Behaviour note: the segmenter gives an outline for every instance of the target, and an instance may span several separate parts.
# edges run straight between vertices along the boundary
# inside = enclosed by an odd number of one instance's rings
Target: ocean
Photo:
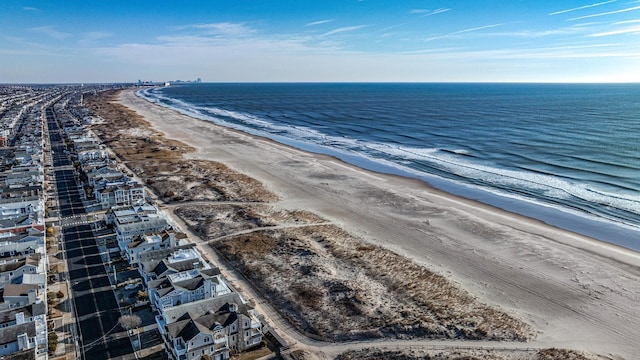
[[[335,156],[349,163],[372,170],[420,179],[439,189],[537,219],[562,228],[635,250],[640,251],[640,84],[438,84],[346,83],[226,84],[189,84],[140,90],[138,94],[148,100],[191,116],[267,138],[306,150]]]

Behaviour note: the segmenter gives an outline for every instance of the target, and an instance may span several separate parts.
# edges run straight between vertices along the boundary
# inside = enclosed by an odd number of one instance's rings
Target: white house
[[[174,228],[169,222],[166,216],[154,206],[147,204],[143,204],[134,206],[115,208],[108,211],[105,215],[105,220],[107,224],[113,224],[116,230],[116,237],[120,248],[125,254],[128,248],[128,244],[131,243],[136,236],[140,235],[157,233]]]
[[[109,209],[115,206],[123,206],[140,204],[144,202],[145,195],[145,191],[142,185],[135,183],[129,183],[125,184],[103,187],[96,186],[94,189],[94,195],[96,199],[100,204],[103,209]]]
[[[260,345],[262,338],[262,324],[258,318],[255,310],[246,304],[237,293],[233,292],[219,297],[166,309],[156,316],[156,320],[170,359],[179,360],[191,360],[198,359],[203,355],[208,355],[213,359],[227,359],[230,349],[241,351]]]
[[[141,254],[146,252],[168,248],[172,248],[176,246],[176,232],[173,230],[167,230],[163,232],[155,234],[139,235],[134,238],[133,241],[128,244],[125,255],[130,265],[137,266],[141,259]]]

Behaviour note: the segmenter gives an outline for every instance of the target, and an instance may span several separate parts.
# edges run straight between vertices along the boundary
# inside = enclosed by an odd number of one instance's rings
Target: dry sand
[[[640,358],[640,256],[636,253],[555,228],[533,220],[435,190],[418,181],[366,171],[349,165],[330,157],[305,152],[264,139],[214,125],[150,103],[128,90],[120,94],[120,103],[139,113],[157,130],[162,132],[169,138],[184,142],[197,149],[185,157],[218,161],[261,182],[282,199],[275,204],[283,209],[304,209],[320,215],[370,242],[411,258],[420,264],[449,278],[484,302],[499,306],[525,319],[539,332],[535,343],[543,346],[584,350],[603,355],[621,356],[627,359]]]

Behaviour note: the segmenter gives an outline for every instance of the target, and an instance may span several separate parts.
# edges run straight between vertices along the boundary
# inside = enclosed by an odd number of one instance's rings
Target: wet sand
[[[539,332],[535,342],[545,346],[584,350],[603,355],[618,355],[632,360],[640,351],[640,277],[640,257],[637,253],[556,228],[534,220],[436,190],[419,181],[367,171],[344,163],[331,157],[304,152],[269,140],[214,125],[150,103],[136,96],[131,89],[120,93],[119,102],[137,112],[166,137],[184,142],[197,149],[185,157],[218,161],[259,181],[282,199],[274,205],[289,210],[302,209],[321,215],[354,235],[408,257],[455,282],[484,302],[498,306],[524,319]]]

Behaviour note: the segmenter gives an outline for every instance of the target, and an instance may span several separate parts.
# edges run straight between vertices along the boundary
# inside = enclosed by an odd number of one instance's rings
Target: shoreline
[[[597,353],[621,353],[627,357],[637,352],[639,347],[629,340],[638,335],[638,312],[634,305],[640,291],[640,256],[632,251],[553,227],[544,223],[438,190],[419,180],[368,171],[326,155],[313,154],[263,138],[190,117],[152,103],[136,96],[133,90],[126,90],[119,95],[119,103],[137,112],[168,138],[182,141],[198,149],[188,158],[204,158],[222,162],[240,173],[248,174],[282,197],[276,205],[286,208],[310,209],[338,223],[346,230],[368,241],[406,256],[450,278],[483,301],[498,305],[527,319],[540,333],[537,342],[547,342],[551,345],[588,350]],[[603,297],[612,307],[603,309],[592,309]],[[625,333],[622,340],[613,341],[619,331]],[[605,273],[600,277],[582,275],[600,273]],[[610,288],[610,292],[598,293],[602,288]],[[589,316],[588,311],[595,311],[597,316]],[[600,326],[603,321],[612,326]],[[624,318],[616,321],[616,315]]]
[[[221,127],[282,145],[305,152],[328,156],[346,165],[354,166],[355,168],[383,175],[397,176],[402,178],[419,180],[427,186],[452,196],[465,199],[537,221],[594,240],[640,253],[640,243],[632,240],[640,238],[640,229],[629,224],[599,217],[595,214],[585,213],[555,204],[538,201],[524,197],[520,197],[486,188],[480,187],[433,175],[416,172],[409,168],[405,169],[373,160],[356,154],[352,154],[320,145],[296,140],[274,134],[262,133],[256,129],[238,127],[231,125],[220,124],[197,114],[192,114],[179,108],[163,107],[182,115],[194,118]],[[138,96],[153,104],[163,106],[142,96]]]
[[[132,91],[136,97],[152,105],[164,108],[175,113],[233,133],[269,143],[274,146],[280,146],[292,151],[307,154],[334,162],[338,165],[375,178],[386,177],[409,184],[415,187],[422,187],[429,194],[465,207],[475,210],[480,209],[492,215],[498,215],[505,218],[505,224],[513,217],[524,223],[528,223],[534,229],[541,232],[550,231],[552,238],[557,233],[561,233],[570,239],[554,239],[560,243],[593,253],[594,255],[603,256],[635,266],[640,266],[640,248],[634,249],[614,242],[601,239],[553,224],[541,219],[493,204],[489,201],[484,201],[450,191],[434,185],[419,176],[411,176],[403,174],[399,170],[395,173],[375,170],[370,168],[346,161],[334,154],[310,150],[313,146],[306,150],[303,143],[299,147],[267,137],[220,125],[208,120],[198,118],[169,107],[162,106],[137,95],[137,90]],[[573,218],[579,219],[586,223],[590,221],[590,219],[571,214],[559,209],[536,203],[532,203],[530,206],[549,210],[550,213],[560,213],[568,218],[565,222]],[[472,188],[464,184],[454,184],[449,187],[469,188],[469,193],[481,194],[488,198],[504,198],[503,196],[491,193],[485,190]],[[618,227],[594,217],[593,222],[601,223],[610,227]],[[634,232],[633,230],[620,227],[620,232]],[[380,165],[381,169],[388,166]],[[448,181],[442,179],[443,183]],[[515,201],[521,203],[520,199]]]

